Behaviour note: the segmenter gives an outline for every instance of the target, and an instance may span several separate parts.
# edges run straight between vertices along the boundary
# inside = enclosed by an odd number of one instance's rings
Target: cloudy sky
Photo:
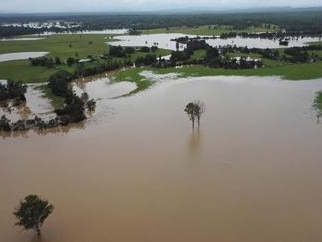
[[[0,7],[0,12],[79,12],[79,11],[83,12],[98,11],[102,12],[117,11],[139,11],[162,10],[189,9],[195,9],[200,10],[204,9],[213,10],[238,9],[243,8],[272,7],[303,7],[322,6],[322,0],[262,0],[53,0],[49,1],[43,0],[1,0]]]

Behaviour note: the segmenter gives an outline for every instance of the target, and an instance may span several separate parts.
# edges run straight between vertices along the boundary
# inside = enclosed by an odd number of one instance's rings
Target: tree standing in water
[[[199,128],[200,124],[200,119],[203,114],[205,111],[205,104],[202,102],[198,100],[198,101],[191,102],[187,104],[184,110],[187,114],[189,118],[192,122],[192,127],[194,130],[194,125],[196,120],[197,120],[198,126]]]
[[[191,102],[187,104],[184,110],[187,113],[188,117],[192,122],[192,128],[194,128],[194,124],[196,116],[195,113],[194,108],[194,104],[195,103]]]
[[[26,230],[31,229],[35,230],[37,233],[39,237],[41,234],[40,228],[45,220],[52,212],[54,208],[52,204],[49,204],[49,202],[45,200],[40,199],[37,195],[29,195],[24,198],[24,200],[20,202],[20,207],[13,212],[18,221],[15,225],[21,226]]]
[[[194,102],[196,115],[197,119],[198,127],[200,126],[200,121],[201,117],[205,111],[205,104],[201,101],[197,100],[199,101],[196,101]]]

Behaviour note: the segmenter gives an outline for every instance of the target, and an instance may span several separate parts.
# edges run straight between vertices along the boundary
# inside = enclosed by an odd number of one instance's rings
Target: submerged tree
[[[200,121],[201,117],[205,111],[205,104],[201,101],[197,100],[199,101],[196,101],[194,102],[196,115],[197,119],[198,127],[200,126]]]
[[[188,117],[192,122],[192,128],[194,128],[195,117],[196,117],[194,109],[194,103],[191,102],[187,104],[184,110],[187,113]]]
[[[316,112],[317,121],[319,124],[320,118],[322,115],[322,91],[320,91],[316,93],[316,96],[313,102],[313,105],[312,105]]]
[[[200,122],[201,117],[205,111],[205,104],[202,102],[198,100],[198,101],[191,102],[187,104],[184,110],[187,114],[189,118],[192,122],[192,128],[194,128],[195,121],[197,120],[198,126],[199,128]]]
[[[18,221],[15,225],[21,226],[26,230],[31,229],[35,230],[40,237],[41,233],[40,229],[43,223],[48,216],[52,213],[54,208],[52,204],[49,204],[49,202],[45,200],[40,199],[37,195],[28,195],[28,196],[24,198],[24,200],[20,202],[20,207],[13,212]]]

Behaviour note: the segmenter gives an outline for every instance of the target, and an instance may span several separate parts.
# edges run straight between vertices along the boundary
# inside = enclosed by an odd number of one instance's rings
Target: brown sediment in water
[[[216,241],[227,242],[290,241],[322,241],[322,218],[320,214],[322,207],[321,184],[322,156],[320,145],[322,141],[322,126],[315,123],[315,116],[311,109],[314,93],[322,88],[322,81],[290,82],[280,81],[276,78],[212,77],[183,79],[163,83],[145,92],[126,98],[102,100],[102,107],[86,124],[86,128],[82,130],[73,129],[66,134],[54,133],[41,136],[29,131],[28,138],[19,137],[2,139],[0,143],[0,193],[1,199],[0,218],[0,241],[13,242],[38,241],[32,231],[19,233],[19,228],[14,227],[13,209],[26,194],[35,193],[47,199],[55,205],[55,210],[43,226],[42,242],[131,241],[137,242],[154,241]],[[201,121],[200,130],[191,131],[191,124],[183,110],[187,102],[201,99],[208,107]]]

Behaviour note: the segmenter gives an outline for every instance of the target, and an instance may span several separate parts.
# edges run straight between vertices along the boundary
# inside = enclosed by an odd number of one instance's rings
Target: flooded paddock
[[[33,118],[37,115],[45,120],[49,120],[55,116],[54,111],[53,113],[53,108],[48,98],[45,97],[41,89],[39,84],[28,84],[27,90],[25,96],[27,101],[23,104],[18,106],[13,106],[9,102],[8,107],[0,107],[0,118],[3,114],[13,122],[20,120],[18,119],[23,119],[27,120],[28,119]],[[0,83],[4,84],[8,81],[4,80],[0,80]]]
[[[26,137],[19,136],[0,140],[0,229],[1,241],[12,242],[86,242],[90,241],[175,242],[182,241],[259,242],[286,241],[299,242],[308,241],[317,242],[322,240],[322,192],[322,155],[321,151],[322,135],[322,126],[316,122],[311,106],[316,91],[322,90],[322,80],[290,82],[273,77],[268,78],[252,77],[204,77],[162,81],[153,88],[133,96],[115,99],[102,99],[97,113],[85,123],[84,129],[73,129],[66,133],[61,132],[40,136],[30,131]],[[39,194],[54,204],[55,210],[43,225],[43,236],[39,240],[32,231],[21,232],[14,224],[12,212],[21,198],[31,193]],[[187,102],[201,99],[206,105],[206,112],[202,118],[200,129],[191,130],[191,124],[183,110]]]
[[[15,52],[17,53],[12,53],[0,54],[0,62],[12,61],[17,60],[25,60],[31,58],[35,58],[44,56],[50,52]]]
[[[206,42],[211,46],[215,47],[229,45],[240,47],[257,48],[265,49],[268,48],[276,48],[299,47],[306,46],[310,42],[321,42],[321,39],[318,37],[311,37],[291,38],[287,47],[279,44],[278,39],[271,39],[251,38],[233,37],[235,38],[220,39],[222,38],[210,39],[206,39]],[[150,47],[155,45],[161,48],[173,50],[176,50],[176,42],[170,40],[176,38],[188,36],[189,38],[193,38],[198,37],[195,35],[173,34],[159,34],[137,35],[132,35],[114,36],[115,42],[108,42],[108,44],[118,46],[118,45],[125,46],[145,46]],[[179,49],[182,50],[185,48],[185,44],[180,44]],[[206,36],[199,36],[202,37],[208,37]]]

